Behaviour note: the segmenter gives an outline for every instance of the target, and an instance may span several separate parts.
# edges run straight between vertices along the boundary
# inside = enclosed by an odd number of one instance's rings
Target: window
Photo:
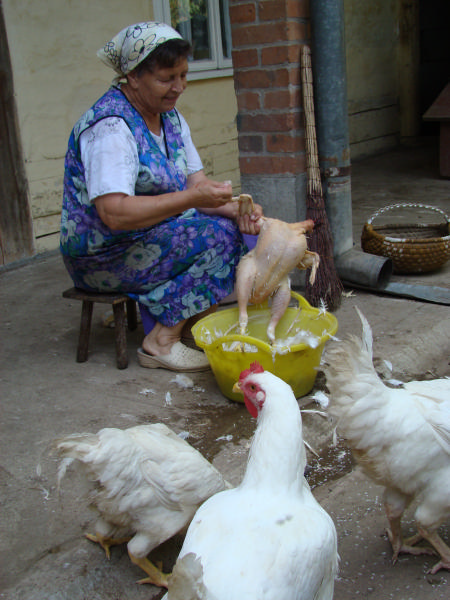
[[[193,49],[193,54],[190,60],[189,79],[193,79],[231,75],[232,71],[231,48],[231,29],[229,15],[229,0],[154,0],[154,9],[155,19],[170,24],[186,39],[191,42]]]

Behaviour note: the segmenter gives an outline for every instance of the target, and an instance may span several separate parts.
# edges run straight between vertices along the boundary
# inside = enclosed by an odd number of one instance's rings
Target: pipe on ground
[[[351,284],[375,290],[381,290],[385,289],[389,282],[393,271],[393,264],[391,259],[386,257],[372,255],[353,249],[342,254],[335,258],[335,266],[341,281]]]

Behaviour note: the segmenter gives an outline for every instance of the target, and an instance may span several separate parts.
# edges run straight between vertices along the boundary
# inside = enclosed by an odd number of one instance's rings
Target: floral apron
[[[236,224],[228,218],[204,215],[193,208],[151,227],[130,231],[112,231],[101,221],[94,203],[89,202],[79,148],[79,138],[82,132],[104,117],[118,116],[124,119],[136,139],[140,165],[135,191],[136,195],[153,195],[186,189],[187,178],[186,157],[181,136],[181,129],[176,109],[161,116],[166,141],[167,157],[162,152],[149,132],[143,119],[117,87],[112,86],[76,124],[71,134],[66,156],[60,246],[65,265],[76,286],[90,291],[123,292],[145,306],[156,320],[166,326],[172,326],[182,320],[200,313],[233,292],[236,266],[247,248]]]

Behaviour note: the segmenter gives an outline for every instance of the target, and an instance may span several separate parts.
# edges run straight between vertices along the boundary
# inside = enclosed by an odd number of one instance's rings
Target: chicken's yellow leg
[[[104,550],[107,558],[110,559],[110,547],[116,545],[120,545],[127,542],[131,539],[130,537],[122,538],[114,538],[103,536],[99,533],[95,534],[88,534],[88,533],[84,536],[89,540],[99,544]]]
[[[400,517],[389,518],[390,528],[387,529],[387,533],[393,550],[393,556],[392,561],[394,565],[397,562],[399,554],[404,554],[419,555],[426,554],[431,555],[436,554],[432,548],[417,546],[413,545],[419,541],[418,536],[413,536],[407,540],[404,541],[401,533],[400,522]]]
[[[428,573],[434,574],[441,569],[445,569],[450,570],[450,549],[448,545],[444,542],[437,532],[430,531],[426,528],[422,526],[418,525],[419,534],[431,544],[432,544],[442,559],[430,569]]]
[[[168,588],[168,574],[164,574],[161,569],[159,569],[149,560],[145,557],[139,558],[133,555],[129,551],[129,556],[131,561],[136,565],[140,567],[143,571],[147,573],[148,577],[140,580],[136,583],[143,584],[149,583],[156,586]]]

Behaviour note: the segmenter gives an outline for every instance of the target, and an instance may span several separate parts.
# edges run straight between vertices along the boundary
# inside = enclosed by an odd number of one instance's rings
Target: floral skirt
[[[148,229],[133,231],[110,246],[101,248],[94,254],[83,257],[63,256],[65,265],[76,286],[90,291],[123,292],[146,307],[155,320],[169,327],[207,309],[229,295],[234,289],[235,271],[241,257],[248,249],[236,224],[227,218],[206,215],[190,209],[181,215],[166,220]]]

